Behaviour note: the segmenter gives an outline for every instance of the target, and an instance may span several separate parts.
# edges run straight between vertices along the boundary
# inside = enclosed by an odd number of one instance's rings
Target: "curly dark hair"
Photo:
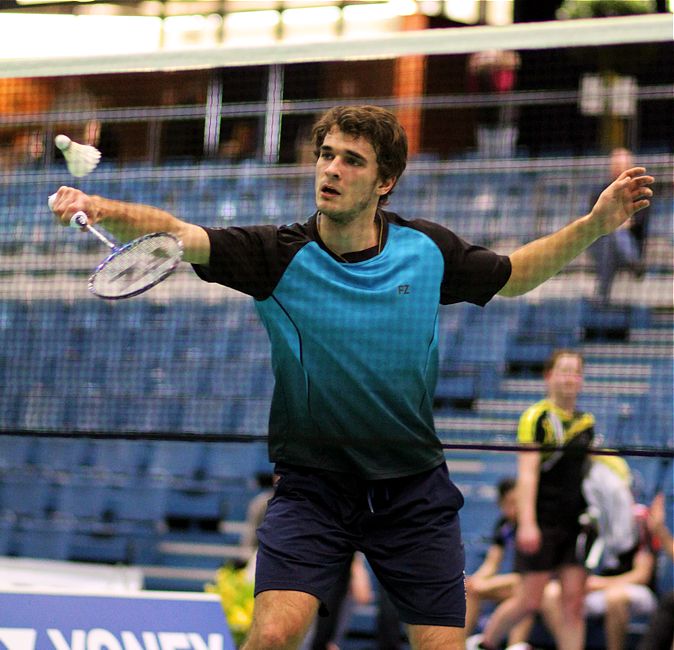
[[[335,126],[344,133],[356,137],[362,137],[371,143],[375,151],[380,178],[386,181],[393,178],[398,181],[406,166],[407,158],[407,136],[397,117],[391,112],[378,106],[368,105],[335,106],[325,113],[315,124],[312,131],[312,141],[316,158],[320,155],[320,149],[328,132]],[[386,204],[393,188],[388,193],[380,197],[379,204]]]

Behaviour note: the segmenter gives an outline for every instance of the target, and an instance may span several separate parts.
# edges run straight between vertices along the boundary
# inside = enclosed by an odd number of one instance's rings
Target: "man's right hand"
[[[519,523],[517,528],[516,537],[516,544],[518,549],[522,552],[528,554],[536,553],[540,549],[541,543],[541,533],[539,528],[535,523],[527,524],[523,524]]]
[[[83,211],[87,216],[90,223],[96,223],[99,211],[95,209],[94,199],[80,190],[65,186],[61,186],[56,193],[50,196],[48,204],[58,223],[65,226],[69,226],[71,218],[76,212]]]

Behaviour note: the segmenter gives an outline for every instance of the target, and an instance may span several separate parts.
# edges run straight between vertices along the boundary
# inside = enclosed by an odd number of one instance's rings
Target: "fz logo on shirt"
[[[409,295],[411,292],[410,287],[411,286],[407,284],[403,284],[398,286],[398,295]]]

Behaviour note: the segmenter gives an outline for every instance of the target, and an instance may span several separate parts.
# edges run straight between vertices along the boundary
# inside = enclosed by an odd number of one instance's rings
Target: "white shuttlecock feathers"
[[[71,174],[76,177],[82,177],[88,174],[95,169],[99,162],[101,157],[100,153],[94,146],[80,144],[73,141],[67,136],[61,134],[56,136],[55,141],[55,145],[63,154],[68,169]]]

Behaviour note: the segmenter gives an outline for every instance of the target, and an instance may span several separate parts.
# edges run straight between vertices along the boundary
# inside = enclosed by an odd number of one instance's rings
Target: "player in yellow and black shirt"
[[[586,507],[582,491],[582,483],[588,464],[588,450],[594,437],[594,416],[576,410],[576,401],[582,386],[583,360],[581,354],[568,350],[558,350],[551,356],[544,369],[547,397],[528,408],[521,416],[517,434],[519,443],[536,445],[537,451],[523,451],[518,454],[518,475],[517,479],[518,513],[516,569],[523,576],[513,598],[499,605],[486,627],[483,636],[466,646],[489,649],[498,647],[511,628],[524,617],[539,610],[545,585],[554,577],[558,578],[562,587],[561,607],[565,625],[561,648],[565,650],[580,650],[584,647],[585,631],[583,603],[586,574],[584,559],[576,554],[576,543],[580,530],[579,517]]]
[[[558,406],[551,398],[546,398],[528,408],[520,418],[517,436],[519,443],[535,443],[542,447],[539,455],[540,465],[536,503],[536,519],[539,525],[566,526],[572,527],[578,525],[578,518],[587,506],[581,492],[582,481],[587,468],[587,456],[586,451],[593,438],[594,416],[588,412],[568,411]]]

